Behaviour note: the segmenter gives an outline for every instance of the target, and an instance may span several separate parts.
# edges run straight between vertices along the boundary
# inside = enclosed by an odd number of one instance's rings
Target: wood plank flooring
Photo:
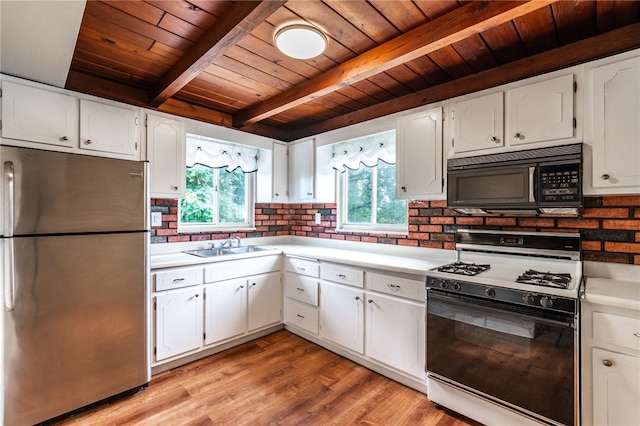
[[[425,425],[454,426],[477,425],[475,423],[454,413],[439,409],[429,402],[425,395],[397,383],[286,331],[282,330],[267,336],[155,376],[146,390],[120,400],[89,410],[57,423],[56,426],[87,425],[332,425]]]

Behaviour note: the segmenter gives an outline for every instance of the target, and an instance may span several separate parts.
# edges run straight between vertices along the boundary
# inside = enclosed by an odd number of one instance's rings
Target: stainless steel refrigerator
[[[146,163],[3,146],[0,150],[1,184],[2,276],[4,315],[4,424],[14,426],[38,423],[123,392],[138,389],[150,381],[147,329],[147,247],[148,239]]]

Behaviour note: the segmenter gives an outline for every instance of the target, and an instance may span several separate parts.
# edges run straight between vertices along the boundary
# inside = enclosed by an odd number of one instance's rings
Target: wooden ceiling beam
[[[285,0],[265,0],[263,1],[240,1],[232,2],[229,7],[215,24],[178,61],[161,79],[157,85],[151,90],[148,102],[151,107],[157,107],[170,98],[196,77],[217,57],[223,54],[265,20],[286,2]]]
[[[235,127],[241,127],[249,123],[255,123],[304,103],[380,73],[481,32],[509,21],[551,4],[558,0],[534,0],[525,2],[521,1],[475,1],[469,3],[366,52],[288,90],[258,104],[236,112],[233,117]]]
[[[319,123],[291,131],[289,141],[297,140],[414,108],[439,102],[467,94],[580,64],[616,54],[640,48],[640,23],[635,23],[624,27],[529,57],[413,93],[381,103]]]

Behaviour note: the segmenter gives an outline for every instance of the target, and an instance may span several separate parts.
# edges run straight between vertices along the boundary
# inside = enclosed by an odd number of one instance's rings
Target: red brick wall
[[[471,216],[459,214],[447,208],[445,201],[421,201],[409,203],[409,235],[336,232],[336,204],[257,204],[255,212],[256,231],[232,233],[242,238],[287,235],[305,236],[331,239],[436,248],[455,249],[454,236],[457,228],[488,229],[545,232],[580,232],[583,240],[582,246],[585,260],[640,265],[640,196],[586,197],[582,214],[577,217],[551,216],[505,216],[487,215]],[[163,225],[152,229],[152,243],[191,241],[229,238],[230,232],[181,234],[177,233],[177,204],[175,200],[153,199],[150,210],[163,212]],[[322,215],[322,222],[316,226],[313,218],[317,211]]]

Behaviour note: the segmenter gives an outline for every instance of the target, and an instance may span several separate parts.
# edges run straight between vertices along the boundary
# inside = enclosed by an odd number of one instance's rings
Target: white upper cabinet
[[[461,153],[504,146],[504,132],[503,91],[471,99],[455,102],[452,107],[453,127],[453,148],[456,153]]]
[[[80,148],[85,150],[105,152],[120,154],[134,158],[139,157],[138,114],[136,110],[124,107],[104,104],[87,100],[81,98],[80,103]]]
[[[587,178],[585,192],[598,193],[640,193],[640,56],[599,66],[587,71],[586,75],[591,91],[587,99],[588,126],[585,132],[585,142],[592,147],[591,189]],[[585,175],[589,174],[587,168]]]
[[[60,147],[74,148],[78,146],[78,100],[74,97],[59,93],[47,91],[4,80],[2,84],[2,137],[17,140],[28,141]]]
[[[289,173],[290,201],[312,201],[315,197],[315,142],[312,138],[305,141],[297,143],[291,143],[289,146]]]
[[[508,144],[512,146],[552,140],[569,139],[574,136],[574,74],[571,74],[508,90],[506,94],[507,112],[507,130]]]
[[[179,120],[148,114],[146,124],[147,130],[147,158],[150,163],[150,192],[152,197],[161,198],[181,198],[185,196],[185,135],[183,122]]]
[[[433,195],[442,194],[443,190],[442,163],[442,108],[439,107],[401,117],[397,121],[396,162],[396,197],[406,199],[423,199]]]
[[[286,202],[288,198],[288,149],[286,144],[277,142],[274,142],[272,146],[272,201],[277,202]]]

